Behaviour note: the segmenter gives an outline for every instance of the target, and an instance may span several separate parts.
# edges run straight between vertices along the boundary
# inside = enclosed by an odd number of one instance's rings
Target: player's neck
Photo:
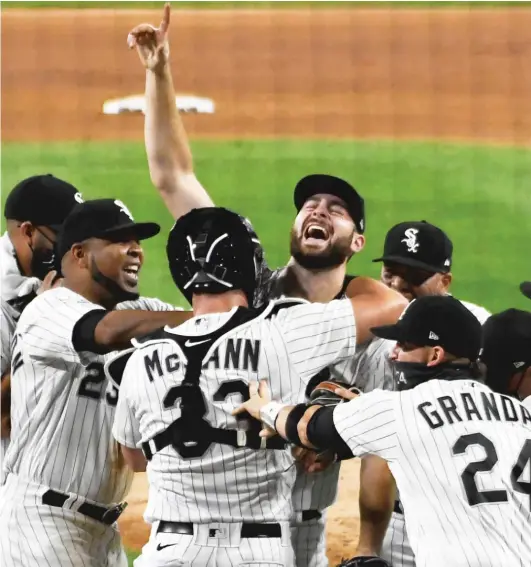
[[[346,263],[341,265],[325,269],[311,270],[303,267],[291,258],[286,268],[284,276],[283,294],[292,297],[300,297],[306,299],[311,302],[328,302],[335,298],[341,291],[346,273]]]
[[[235,307],[247,307],[248,305],[247,299],[244,293],[238,290],[237,290],[219,294],[194,294],[192,300],[192,304],[194,316],[206,315],[207,314],[228,312]]]

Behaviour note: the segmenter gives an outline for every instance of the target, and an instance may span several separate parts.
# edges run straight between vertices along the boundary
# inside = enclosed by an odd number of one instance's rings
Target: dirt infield
[[[217,104],[216,116],[192,116],[186,123],[192,135],[230,137],[299,136],[386,137],[476,139],[525,144],[531,143],[531,10],[349,11],[185,11],[174,13],[172,33],[173,66],[179,90],[213,98]],[[141,116],[107,117],[100,113],[104,99],[143,91],[143,74],[135,55],[126,49],[127,30],[141,21],[159,22],[158,12],[111,11],[4,11],[2,15],[2,135],[4,140],[105,139],[139,138],[142,134]]]
[[[380,137],[425,138],[531,143],[531,11],[355,11],[323,11],[271,12],[185,11],[174,14],[171,37],[174,74],[179,91],[213,98],[217,106],[215,116],[188,116],[185,123],[192,136],[235,137]],[[2,16],[2,136],[4,141],[142,139],[144,125],[140,115],[107,117],[100,114],[104,99],[143,92],[144,75],[135,54],[126,49],[126,34],[132,26],[143,21],[158,22],[159,13],[83,11],[6,11]],[[331,511],[328,523],[330,559],[334,561],[355,551],[358,531],[357,508],[358,461],[343,466],[340,500]],[[146,477],[138,475],[121,525],[127,546],[138,548],[147,540],[147,529],[142,520],[146,491]]]

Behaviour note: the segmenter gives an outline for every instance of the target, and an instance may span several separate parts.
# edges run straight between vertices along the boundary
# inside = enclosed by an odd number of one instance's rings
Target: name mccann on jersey
[[[229,338],[224,343],[214,350],[208,360],[204,363],[203,368],[247,370],[257,371],[258,367],[260,352],[260,340],[242,339],[243,338],[233,339]],[[161,362],[158,350],[144,356],[144,364],[149,381],[153,381],[155,376],[161,376],[165,373],[171,373],[177,371],[180,365],[179,355],[174,353],[169,355]]]
[[[448,396],[441,396],[436,399],[439,409],[431,402],[424,402],[418,405],[417,409],[432,430],[447,424],[451,425],[457,422],[468,421],[504,421],[513,422],[520,421],[524,424],[531,424],[531,413],[522,405],[514,402],[513,398],[492,393],[481,392],[481,403],[479,407],[470,393],[464,392],[454,397]]]

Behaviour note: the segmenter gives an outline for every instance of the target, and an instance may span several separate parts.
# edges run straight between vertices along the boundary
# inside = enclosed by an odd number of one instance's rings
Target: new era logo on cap
[[[439,340],[439,336],[435,333],[432,331],[430,331],[429,335],[429,339],[432,340]]]

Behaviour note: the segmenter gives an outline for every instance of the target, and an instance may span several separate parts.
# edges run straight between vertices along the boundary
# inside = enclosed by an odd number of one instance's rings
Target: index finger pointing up
[[[169,27],[170,23],[170,4],[169,2],[164,5],[163,18],[160,25],[160,30],[164,33],[166,33]]]

